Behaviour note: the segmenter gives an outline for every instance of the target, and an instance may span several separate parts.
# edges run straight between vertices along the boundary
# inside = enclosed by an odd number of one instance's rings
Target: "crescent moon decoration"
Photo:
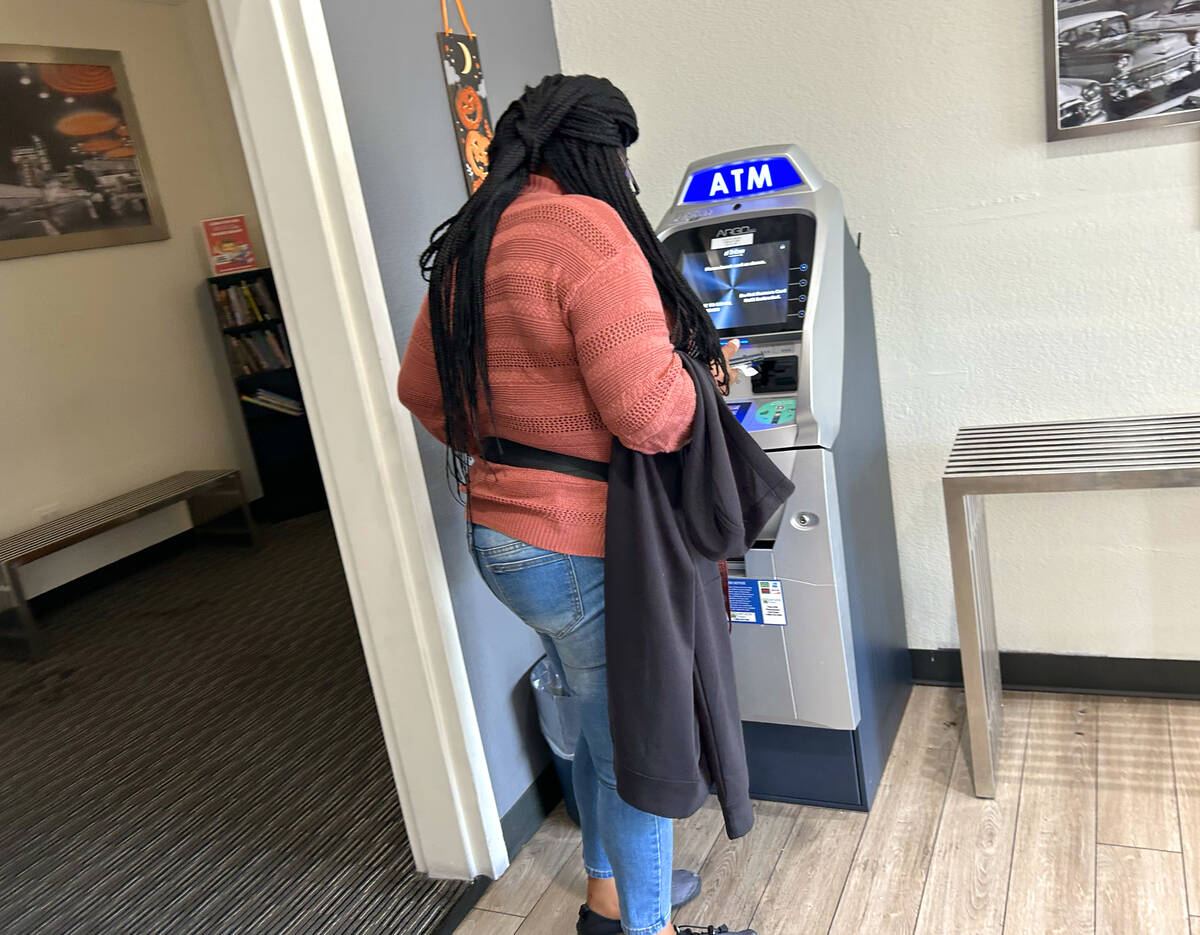
[[[484,79],[477,36],[451,33],[438,33],[439,53],[447,77],[447,95],[458,151],[458,160],[469,195],[479,188],[488,173],[488,147],[491,141],[492,126],[484,89]]]

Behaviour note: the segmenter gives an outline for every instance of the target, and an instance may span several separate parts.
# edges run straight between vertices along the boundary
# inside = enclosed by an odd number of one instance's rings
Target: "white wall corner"
[[[209,0],[279,289],[290,320],[295,353],[353,603],[414,856],[419,869],[444,877],[498,876],[507,866],[507,855],[470,692],[411,421],[401,413],[392,388],[398,361],[319,0]]]

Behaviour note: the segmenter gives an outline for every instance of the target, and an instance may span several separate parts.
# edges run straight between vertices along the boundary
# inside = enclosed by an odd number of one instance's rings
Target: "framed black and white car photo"
[[[0,45],[0,259],[165,239],[169,235],[119,51]]]
[[[1200,120],[1200,0],[1046,0],[1046,50],[1048,139],[1055,140],[1146,126],[1172,124]]]

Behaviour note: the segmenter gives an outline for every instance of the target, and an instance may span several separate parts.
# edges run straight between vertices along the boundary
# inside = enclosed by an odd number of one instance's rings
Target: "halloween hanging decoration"
[[[476,130],[472,130],[467,133],[464,148],[464,155],[467,168],[476,178],[475,188],[485,178],[488,172],[488,147],[491,139]]]
[[[493,135],[476,35],[472,32],[461,0],[455,0],[466,34],[451,33],[445,0],[441,4],[444,30],[437,36],[461,166],[469,195],[479,188],[488,173],[488,149]]]

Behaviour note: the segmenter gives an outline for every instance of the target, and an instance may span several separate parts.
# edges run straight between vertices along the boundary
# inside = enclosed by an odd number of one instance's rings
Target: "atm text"
[[[723,171],[718,171],[713,174],[709,196],[737,194],[759,190],[770,190],[773,185],[768,163],[758,166],[740,167],[731,167]],[[732,187],[725,179],[726,172],[732,181]]]

